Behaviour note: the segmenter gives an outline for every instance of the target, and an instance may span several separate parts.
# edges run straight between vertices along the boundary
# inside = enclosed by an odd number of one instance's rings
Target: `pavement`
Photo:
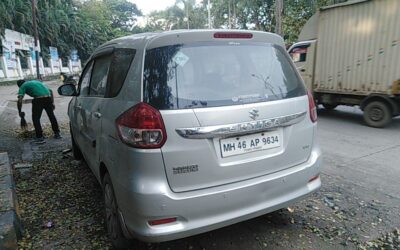
[[[321,108],[319,113],[317,138],[324,154],[324,163],[321,175],[323,185],[321,190],[290,208],[282,210],[244,222],[193,237],[159,244],[145,244],[138,249],[353,249],[357,248],[362,249],[400,249],[399,241],[388,240],[387,235],[399,235],[396,229],[400,228],[400,183],[398,179],[400,175],[400,118],[395,118],[388,127],[383,129],[370,128],[364,125],[361,110],[351,107],[340,107],[330,112]],[[8,151],[13,164],[31,159],[41,159],[46,163],[50,160],[42,157],[47,152],[57,153],[70,146],[70,139],[66,132],[63,140],[59,141],[51,139],[44,145],[34,146],[28,141],[17,140],[8,131],[19,125],[19,119],[15,119],[16,113],[14,100],[17,89],[12,87],[0,87],[0,117],[0,133],[4,143],[0,143],[0,151]],[[41,237],[50,238],[61,246],[73,248],[81,247],[83,243],[96,244],[96,249],[110,247],[104,231],[99,231],[97,237],[101,242],[71,243],[64,237],[59,239],[50,233],[42,232],[36,235],[36,240],[42,243]],[[56,97],[56,115],[61,123],[68,123],[66,112],[70,98]],[[79,169],[76,179],[85,175],[95,183],[95,179],[89,171],[84,172],[85,166],[81,163],[83,169]],[[86,196],[91,192],[74,192],[72,199],[94,199]],[[53,162],[58,162],[62,165],[71,162],[70,158],[65,159],[60,157]],[[102,206],[101,195],[97,195],[98,200],[92,201],[90,205]],[[55,90],[59,83],[53,81],[48,85]],[[101,192],[99,186],[91,185],[95,193]],[[22,213],[22,221],[28,215],[31,208]],[[32,242],[32,238],[23,238],[23,244]],[[29,109],[30,104],[25,104],[24,111]],[[94,244],[86,247],[95,248]],[[85,238],[83,231],[80,237]],[[100,219],[95,222],[102,223]]]
[[[15,140],[16,132],[19,128],[20,124],[20,119],[18,115],[17,104],[17,98],[18,88],[15,84],[10,86],[0,86],[0,133],[2,136],[2,143],[0,143],[0,152],[8,152],[12,163],[16,157],[20,159],[24,149],[26,153],[28,145],[25,141],[25,146],[20,146],[23,144],[19,140]],[[57,88],[62,85],[62,82],[58,80],[44,82],[53,92],[55,100],[55,115],[59,124],[62,125],[68,124],[69,120],[67,113],[68,105],[71,97],[63,97],[58,95]],[[32,112],[31,99],[27,94],[24,98],[24,103],[21,110],[26,114],[25,118],[28,123],[30,130],[33,130],[32,119]],[[41,120],[43,128],[44,127],[50,124],[47,114],[43,112]]]
[[[9,161],[8,155],[5,151],[0,154],[0,249],[8,250],[17,249],[17,242],[18,238],[21,238],[22,231],[22,227],[20,221],[20,216],[18,204],[16,197],[15,185],[13,175]]]

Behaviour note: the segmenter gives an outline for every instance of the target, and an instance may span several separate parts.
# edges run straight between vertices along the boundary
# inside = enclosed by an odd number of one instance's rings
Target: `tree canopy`
[[[217,28],[251,29],[271,32],[275,32],[275,0],[210,0],[211,5],[212,27]],[[149,14],[147,29],[152,30],[186,29],[188,25],[185,21],[189,20],[189,27],[192,29],[200,29],[208,27],[207,12],[207,6],[208,0],[202,0],[200,4],[196,5],[194,0],[177,0],[175,4],[165,10],[153,12]],[[305,23],[320,7],[347,1],[348,0],[284,0],[283,30],[284,38],[287,43],[291,43],[295,42],[301,30]]]
[[[142,15],[136,5],[126,0],[104,0],[100,1],[96,0],[77,1],[71,0],[39,0],[37,4],[37,19],[39,36],[42,51],[47,52],[49,46],[57,47],[62,57],[68,56],[71,49],[77,49],[79,54],[83,59],[87,58],[96,47],[108,40],[124,35],[131,34],[138,17]],[[0,3],[0,31],[3,35],[5,28],[28,34],[33,35],[32,16],[32,0],[2,0]]]
[[[194,0],[176,0],[175,4],[163,10],[150,13],[146,18],[147,23],[143,28],[137,25],[138,18],[143,15],[135,4],[128,0],[39,0],[37,6],[37,19],[42,51],[47,52],[49,46],[57,47],[62,58],[68,56],[71,49],[77,49],[80,56],[84,61],[100,44],[117,37],[147,31],[158,31],[176,29],[203,29],[208,27],[207,8],[207,0],[202,0],[199,4]],[[274,32],[275,26],[275,16],[274,12],[275,0],[211,0],[212,28],[221,28],[250,29]],[[286,43],[294,43],[305,22],[322,6],[342,2],[347,0],[284,0],[283,23],[283,32]],[[3,34],[6,28],[33,35],[32,25],[31,0],[1,0],[0,5],[0,34]]]

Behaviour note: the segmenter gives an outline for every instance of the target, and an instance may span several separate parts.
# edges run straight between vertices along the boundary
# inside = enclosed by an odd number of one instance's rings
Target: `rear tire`
[[[324,108],[324,109],[329,110],[333,110],[339,105],[335,104],[332,104],[324,103],[322,104]]]
[[[105,207],[105,222],[108,234],[114,248],[117,249],[126,249],[131,246],[132,241],[124,237],[122,229],[119,218],[117,201],[116,200],[115,195],[110,176],[107,172],[103,179],[103,191]]]
[[[364,110],[364,120],[367,125],[373,127],[378,128],[382,128],[386,126],[391,121],[392,117],[392,113],[390,108],[386,103],[379,101],[374,101],[367,104]]]
[[[72,149],[73,157],[77,160],[82,160],[83,158],[82,152],[81,151],[76,143],[72,133],[72,131],[70,132],[71,134],[71,139]]]

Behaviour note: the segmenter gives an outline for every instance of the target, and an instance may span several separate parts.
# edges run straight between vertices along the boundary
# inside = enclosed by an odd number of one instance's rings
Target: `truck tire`
[[[108,234],[114,248],[115,249],[127,249],[132,246],[133,241],[130,240],[124,237],[122,230],[122,227],[120,223],[119,217],[118,206],[110,176],[107,172],[103,179],[102,188],[103,186],[103,193],[105,205],[105,222]]]
[[[364,113],[364,120],[368,126],[374,127],[377,128],[382,128],[386,126],[391,121],[392,117],[392,113],[390,107],[385,103],[381,101],[372,101],[365,106]]]
[[[328,103],[324,103],[321,105],[325,108],[323,109],[329,110],[333,110],[339,105],[335,104]]]

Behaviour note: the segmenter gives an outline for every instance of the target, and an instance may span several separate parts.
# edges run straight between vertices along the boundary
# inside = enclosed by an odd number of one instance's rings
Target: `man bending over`
[[[55,106],[54,105],[54,99],[52,91],[47,87],[40,81],[36,80],[24,81],[26,80],[18,80],[17,84],[19,88],[17,105],[20,118],[25,115],[21,112],[22,106],[22,101],[25,94],[26,94],[34,98],[32,101],[32,119],[35,130],[36,135],[35,140],[38,144],[44,142],[43,133],[40,120],[43,110],[45,110],[48,116],[51,123],[52,129],[54,133],[54,138],[59,139],[61,138],[59,127],[54,113]]]

